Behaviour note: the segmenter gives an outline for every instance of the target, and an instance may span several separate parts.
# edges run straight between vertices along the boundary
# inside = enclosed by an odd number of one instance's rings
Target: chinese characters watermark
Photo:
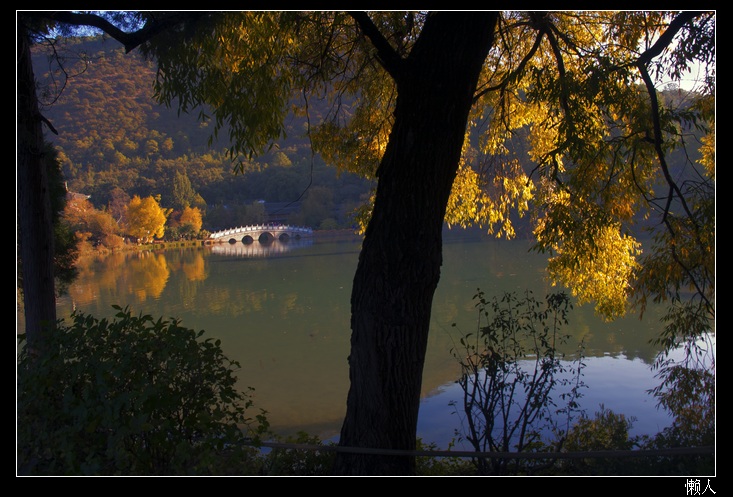
[[[686,495],[700,495],[705,494],[705,492],[709,490],[712,494],[717,494],[710,486],[710,481],[708,478],[706,487],[701,491],[700,491],[701,483],[699,479],[687,479],[686,485]]]

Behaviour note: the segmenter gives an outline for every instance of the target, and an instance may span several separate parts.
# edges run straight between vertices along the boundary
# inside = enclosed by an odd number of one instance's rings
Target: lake
[[[303,431],[326,440],[337,436],[344,416],[348,385],[349,324],[351,285],[362,240],[354,235],[326,236],[317,234],[314,238],[262,244],[225,243],[180,249],[122,253],[81,261],[79,277],[58,302],[59,318],[68,317],[74,308],[99,318],[115,316],[111,305],[129,306],[133,313],[180,319],[183,326],[206,331],[205,337],[220,338],[225,355],[241,364],[239,383],[254,388],[254,406],[267,410],[272,429],[283,436]],[[531,290],[538,299],[555,290],[545,279],[545,256],[531,252],[526,240],[499,241],[479,231],[446,230],[442,276],[435,295],[425,369],[418,436],[445,449],[460,421],[449,403],[462,397],[456,382],[461,368],[449,352],[460,333],[477,329],[477,314],[473,297],[479,288],[489,297],[511,291]],[[595,316],[592,306],[574,306],[567,331],[573,336],[567,353],[574,352],[576,341],[584,340],[586,360],[583,380],[587,385],[581,402],[590,417],[603,406],[636,419],[632,434],[655,433],[671,422],[645,391],[657,385],[650,367],[659,349],[648,342],[660,332],[659,312],[652,309],[640,320],[636,315],[608,323]]]

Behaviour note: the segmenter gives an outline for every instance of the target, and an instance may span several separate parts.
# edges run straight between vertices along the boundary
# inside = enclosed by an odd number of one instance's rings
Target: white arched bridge
[[[276,239],[282,241],[286,241],[290,239],[299,239],[312,236],[313,232],[311,228],[293,226],[278,224],[265,224],[261,225],[255,225],[245,226],[218,231],[210,234],[209,239],[213,241],[235,243],[240,241],[243,243],[251,243],[256,240],[262,243],[266,243]]]

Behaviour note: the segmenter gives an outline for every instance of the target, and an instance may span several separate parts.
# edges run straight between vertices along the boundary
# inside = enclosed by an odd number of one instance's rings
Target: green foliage
[[[677,416],[672,425],[653,436],[644,436],[639,443],[640,448],[646,450],[693,447],[716,447],[716,432],[714,416],[711,423],[701,426],[692,426],[684,416]],[[716,459],[714,454],[707,454],[676,456],[659,456],[652,458],[645,458],[635,470],[637,474],[674,475],[715,474],[716,468]],[[698,418],[694,411],[687,411],[685,414]],[[696,391],[688,391],[684,394],[696,394]],[[688,402],[694,408],[695,402]],[[708,388],[713,383],[707,383]],[[678,372],[683,373],[684,369]]]
[[[63,295],[76,277],[78,272],[75,266],[76,261],[79,255],[79,251],[73,229],[64,221],[63,213],[67,205],[67,194],[58,153],[51,143],[46,141],[44,145],[43,155],[49,183],[54,246],[53,260],[56,295]],[[17,291],[22,294],[23,284],[22,280],[23,276],[22,259],[17,258]],[[18,243],[22,243],[22,236],[18,236]],[[22,299],[19,294],[19,304]],[[18,247],[18,255],[21,247]]]
[[[192,205],[196,196],[196,194],[185,171],[183,172],[177,172],[174,178],[172,190],[172,207],[177,210],[182,210]]]
[[[62,214],[68,202],[67,193],[58,152],[47,140],[44,144],[44,156],[49,178],[52,221],[54,232],[54,273],[57,295],[63,295],[70,284],[76,277],[78,272],[75,266],[79,253],[74,233],[63,221]]]
[[[327,450],[318,450],[290,448],[274,448],[262,458],[261,473],[268,476],[325,476],[330,474],[333,463],[335,452]],[[282,443],[297,445],[321,445],[322,443],[319,437],[310,435],[304,432],[299,432],[296,436],[287,437],[283,440],[278,440]],[[331,442],[328,446],[335,446]]]
[[[283,122],[292,93],[295,75],[288,70],[286,63],[290,47],[294,45],[295,35],[290,26],[282,21],[278,12],[211,12],[198,19],[181,38],[179,30],[166,30],[141,48],[158,63],[158,75],[154,86],[157,100],[168,106],[175,105],[184,113],[198,109],[202,118],[206,115],[204,109],[211,108],[214,139],[222,131],[228,131],[232,158],[243,155],[249,158],[262,153],[273,141],[284,135]]]
[[[333,218],[326,218],[322,220],[318,226],[318,229],[323,230],[331,230],[338,229],[339,226],[337,221]]]
[[[291,221],[294,224],[306,226],[320,227],[321,223],[325,220],[332,217],[334,210],[333,193],[328,189],[321,186],[311,186],[308,190],[302,203],[299,215],[292,216]]]
[[[488,301],[480,290],[475,296],[479,313],[478,333],[467,333],[460,338],[460,346],[450,350],[461,365],[462,375],[458,382],[464,393],[462,403],[452,404],[463,417],[463,429],[456,432],[459,441],[465,439],[479,452],[561,451],[565,453],[593,451],[623,451],[715,445],[715,381],[714,338],[697,328],[702,323],[701,314],[683,306],[665,318],[669,321],[666,349],[655,365],[662,383],[651,391],[657,398],[659,406],[673,414],[673,424],[654,436],[630,437],[629,432],[635,420],[602,407],[591,420],[580,410],[577,401],[581,396],[582,354],[576,358],[573,367],[564,366],[555,348],[568,337],[560,333],[560,327],[567,323],[567,314],[572,307],[566,294],[549,295],[545,304],[538,303],[529,292],[522,300],[512,293]],[[709,474],[714,473],[714,456],[702,455],[606,458],[598,457],[559,459],[553,462],[534,459],[473,459],[477,473],[499,475],[548,474],[594,475]],[[552,394],[564,389],[559,397],[565,404],[558,409]],[[682,362],[675,362],[668,356],[674,350],[681,352]],[[681,343],[678,338],[683,329],[689,334]],[[579,419],[574,419],[573,413],[580,413]]]
[[[573,427],[568,434],[563,447],[564,452],[656,450],[661,449],[715,446],[715,429],[714,422],[703,429],[682,424],[675,420],[673,425],[652,436],[629,437],[629,432],[635,420],[626,418],[623,414],[617,414],[602,406],[593,419],[583,417]],[[669,455],[634,457],[592,457],[565,459],[558,462],[553,474],[578,476],[619,475],[635,476],[640,475],[669,476],[715,474],[715,456],[706,454],[689,454],[678,456]],[[687,402],[694,404],[692,400],[696,392],[687,391],[691,397]]]
[[[569,336],[560,332],[561,328],[568,323],[567,316],[572,307],[569,296],[563,293],[548,295],[544,303],[537,301],[529,290],[522,299],[514,293],[506,293],[500,298],[486,299],[480,289],[474,297],[479,314],[476,333],[465,334],[459,339],[460,347],[453,348],[451,352],[461,366],[462,374],[458,382],[463,390],[462,404],[452,404],[463,418],[463,432],[456,430],[459,440],[465,438],[477,452],[539,451],[558,450],[559,446],[553,447],[552,435],[559,439],[567,429],[578,407],[577,400],[581,396],[582,354],[577,357],[573,367],[562,363],[563,356],[556,350]],[[537,461],[475,458],[474,463],[480,474],[520,474],[539,470],[541,466]],[[562,387],[568,387],[567,391],[559,393],[559,398],[566,404],[558,408],[553,397]],[[564,417],[565,429],[560,420]]]
[[[649,273],[655,266],[667,279],[667,287],[657,288],[660,301],[670,298],[664,318],[665,328],[655,342],[662,345],[663,349],[653,366],[661,383],[650,391],[657,399],[658,407],[667,410],[673,418],[672,424],[656,435],[645,439],[641,446],[649,449],[679,447],[714,446],[716,439],[716,388],[714,278],[714,243],[708,253],[696,251],[682,241],[672,255],[686,259],[689,271],[665,270],[659,262],[650,265]],[[660,457],[644,463],[652,466],[655,474],[715,474],[715,458],[713,454],[683,457]],[[704,269],[707,264],[712,264],[712,268]],[[698,291],[684,291],[691,287]],[[683,281],[688,284],[680,286]]]
[[[633,425],[634,419],[628,419],[622,414],[617,414],[601,405],[599,411],[595,413],[595,417],[591,419],[584,416],[576,422],[567,434],[563,448],[563,452],[631,450],[637,445],[637,439],[629,437],[629,431]],[[561,461],[558,471],[563,474],[584,475],[620,475],[637,474],[634,468],[638,463],[636,459],[620,458],[602,458],[594,457],[585,459],[569,459]]]
[[[257,452],[242,445],[248,437],[257,437],[267,429],[264,411],[250,418],[249,413],[253,406],[249,391],[241,392],[236,388],[238,364],[224,357],[219,341],[203,337],[204,332],[183,328],[177,320],[166,321],[146,315],[133,316],[129,310],[114,307],[119,311],[112,322],[75,311],[70,327],[60,322],[57,330],[49,336],[51,353],[42,357],[31,355],[25,346],[25,335],[20,336],[18,364],[17,432],[19,473],[41,475],[149,475],[242,474],[250,467],[247,463]]]
[[[418,456],[416,459],[416,476],[460,476],[477,475],[476,469],[472,462],[464,458],[450,457]],[[417,442],[416,450],[421,451],[429,451],[437,449],[437,445],[433,443],[427,445],[418,437]]]
[[[74,280],[78,273],[76,266],[76,262],[79,254],[79,250],[74,232],[69,229],[64,223],[60,222],[54,225],[54,270],[56,289],[57,295],[63,295],[67,292],[68,287]]]
[[[633,446],[633,441],[629,440],[629,430],[633,425],[634,419],[627,419],[623,414],[619,415],[601,405],[600,409],[592,420],[584,416],[575,423],[567,435],[565,442],[564,449],[569,452],[573,451],[596,450],[630,450]]]
[[[690,299],[683,301],[674,298],[664,319],[667,325],[657,341],[666,348],[654,364],[660,384],[651,390],[658,402],[658,406],[667,410],[673,417],[672,424],[654,437],[646,439],[643,446],[647,448],[714,446],[716,441],[716,378],[714,314],[705,299]],[[661,457],[654,460],[655,468],[661,474],[713,474],[715,470],[715,456]],[[683,352],[680,359],[673,358],[673,352]]]

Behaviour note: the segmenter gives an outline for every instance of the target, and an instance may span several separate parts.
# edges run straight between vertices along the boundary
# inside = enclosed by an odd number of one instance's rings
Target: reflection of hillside
[[[247,244],[241,242],[231,243],[218,243],[213,245],[211,251],[213,254],[248,258],[257,258],[275,256],[283,254],[295,249],[311,245],[314,239],[308,238],[297,240],[291,239],[284,242],[276,239],[264,244],[258,241]]]

